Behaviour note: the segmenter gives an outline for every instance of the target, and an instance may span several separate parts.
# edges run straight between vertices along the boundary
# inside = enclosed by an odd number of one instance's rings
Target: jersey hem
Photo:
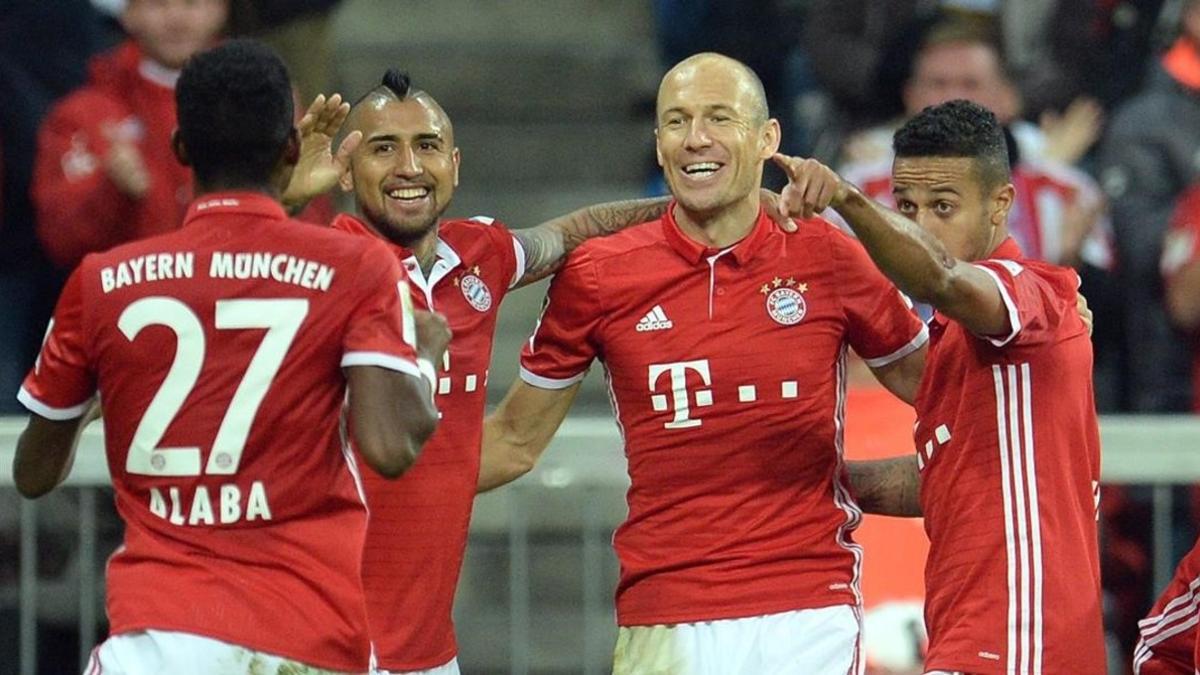
[[[244,638],[211,630],[201,631],[192,626],[177,625],[155,622],[154,624],[132,623],[118,628],[114,627],[110,632],[110,637],[147,630],[179,632],[228,643],[233,646],[242,647],[291,660],[297,661],[305,665],[323,669],[346,673],[366,672],[369,668],[369,649],[363,658],[362,665],[340,662],[324,661],[300,655],[288,649],[282,649],[275,645],[267,645],[261,642],[244,640]]]
[[[376,654],[376,665],[375,672],[390,675],[404,675],[408,673],[432,670],[450,665],[457,657],[457,649],[452,649],[447,653],[432,659],[396,664],[400,662],[387,663],[379,657],[378,652]]]
[[[82,416],[91,400],[91,397],[79,405],[62,408],[50,406],[35,397],[23,386],[18,391],[16,398],[29,411],[47,419],[55,421],[66,421],[76,419]]]
[[[845,606],[861,608],[851,597],[842,602],[831,598],[826,601],[771,603],[764,603],[756,605],[745,605],[717,610],[699,610],[666,614],[651,614],[641,615],[618,611],[618,627],[628,627],[679,624],[747,618],[802,610],[819,609],[828,607]]]
[[[916,351],[928,342],[929,336],[928,327],[923,324],[920,330],[914,338],[908,343],[889,355],[875,358],[864,359],[864,361],[869,367],[876,368],[883,367],[903,358]]]
[[[376,366],[421,378],[422,374],[416,361],[380,352],[345,352],[340,364],[343,367],[368,366]]]
[[[527,370],[523,365],[520,369],[520,377],[526,383],[539,388],[555,390],[567,388],[583,380],[586,375],[586,371],[570,377],[561,379],[544,377]]]

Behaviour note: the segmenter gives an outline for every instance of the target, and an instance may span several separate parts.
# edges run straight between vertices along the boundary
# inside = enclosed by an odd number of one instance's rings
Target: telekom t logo
[[[690,408],[689,392],[686,383],[688,370],[698,373],[706,387],[711,387],[711,378],[708,359],[662,364],[650,364],[649,369],[649,388],[652,393],[651,399],[653,411],[663,412],[669,410],[673,404],[674,416],[672,420],[664,424],[665,429],[681,429],[701,426],[702,420],[689,418]],[[695,390],[695,404],[698,408],[712,405],[712,390],[707,388]],[[663,373],[669,373],[672,398],[670,404],[666,395],[654,393]]]

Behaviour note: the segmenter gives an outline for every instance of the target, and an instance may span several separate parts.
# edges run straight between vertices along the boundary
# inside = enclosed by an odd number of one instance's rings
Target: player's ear
[[[453,180],[453,184],[456,188],[459,184],[459,172],[461,157],[460,151],[458,147],[454,147],[451,154],[454,169]]]
[[[662,151],[659,142],[660,141],[658,129],[656,127],[654,131],[655,141],[656,158],[659,166],[662,167],[664,166],[664,160]]]
[[[300,158],[301,144],[298,128],[292,127],[285,142],[282,158],[285,164],[289,166],[295,166],[298,162]]]
[[[760,159],[765,160],[770,159],[779,149],[781,142],[781,132],[780,125],[777,119],[771,118],[764,124],[762,134],[762,146],[760,152]]]
[[[190,166],[190,161],[182,139],[177,127],[171,134],[171,145],[172,151],[178,162],[184,166]]]
[[[352,162],[338,179],[338,184],[341,190],[346,193],[351,193],[354,189],[354,184]]]
[[[1010,183],[1004,183],[993,190],[991,197],[991,207],[989,215],[990,224],[994,227],[998,227],[1006,224],[1008,220],[1009,214],[1015,200],[1015,187]]]

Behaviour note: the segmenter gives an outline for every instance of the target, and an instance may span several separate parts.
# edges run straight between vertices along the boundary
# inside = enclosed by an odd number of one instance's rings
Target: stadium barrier
[[[477,538],[507,541],[507,633],[499,638],[508,643],[508,673],[525,675],[537,668],[533,661],[531,626],[540,618],[533,612],[530,531],[531,518],[557,520],[560,527],[579,528],[582,586],[581,610],[583,639],[581,659],[584,674],[602,673],[612,648],[611,588],[606,570],[611,554],[612,508],[588,508],[624,491],[628,483],[618,430],[610,418],[574,418],[567,421],[534,471],[511,486],[478,498],[471,527],[472,547]],[[1103,448],[1102,483],[1153,485],[1153,552],[1155,588],[1165,587],[1173,572],[1171,543],[1172,484],[1200,483],[1200,418],[1188,416],[1105,416],[1101,421]],[[100,618],[96,598],[103,581],[96,576],[97,536],[96,508],[99,491],[110,484],[99,425],[92,425],[84,434],[66,486],[78,491],[77,587],[80,670],[91,652]],[[21,675],[37,675],[38,603],[38,501],[21,500],[19,510],[19,565],[17,598],[19,622],[18,655]],[[0,489],[13,493],[11,467],[16,441],[25,418],[0,418]],[[566,494],[583,507],[574,512],[556,507]]]

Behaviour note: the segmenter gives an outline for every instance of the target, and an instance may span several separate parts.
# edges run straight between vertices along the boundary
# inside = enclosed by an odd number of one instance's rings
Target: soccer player
[[[618,422],[623,430],[630,477],[629,515],[613,540],[622,568],[616,595],[618,632],[614,673],[747,674],[774,672],[859,673],[860,550],[850,536],[861,517],[846,485],[841,454],[847,349],[853,346],[887,386],[917,378],[928,333],[893,286],[871,264],[861,246],[826,221],[815,219],[785,237],[761,211],[757,194],[764,164],[779,145],[779,125],[769,115],[759,79],[745,65],[715,53],[686,58],[663,77],[657,100],[657,155],[675,202],[662,218],[580,246],[554,279],[539,326],[522,354],[521,378],[485,423],[481,490],[499,486],[529,470],[562,422],[593,359],[603,360]],[[913,392],[892,388],[908,401]]]
[[[465,549],[478,472],[487,375],[500,303],[509,290],[548,275],[581,241],[659,216],[666,206],[666,199],[639,200],[591,206],[532,228],[511,230],[490,218],[442,219],[458,182],[459,155],[450,118],[430,94],[415,87],[405,74],[390,70],[376,87],[351,108],[335,96],[314,101],[304,121],[306,156],[284,198],[295,206],[331,188],[340,179],[342,189],[353,193],[359,217],[343,214],[334,219],[333,228],[384,242],[406,269],[415,288],[415,306],[444,313],[454,334],[445,360],[439,366],[436,397],[443,422],[404,481],[386,482],[368,472],[363,476],[371,514],[364,557],[364,579],[378,673],[423,672],[450,675],[458,672],[452,607]],[[334,152],[333,140],[344,120],[349,133]]]
[[[928,358],[916,397],[915,457],[893,461],[874,479],[892,481],[895,501],[882,506],[902,514],[922,510],[931,544],[926,567],[927,672],[1004,673],[1101,673],[1105,671],[1096,523],[1100,461],[1099,435],[1092,391],[1092,353],[1088,329],[1077,308],[1078,276],[1071,270],[1025,259],[1005,228],[1014,195],[1003,134],[994,114],[975,104],[960,99],[925,109],[896,132],[893,184],[898,213],[882,206],[814,160],[776,157],[790,176],[781,198],[786,213],[805,214],[832,206],[849,224],[881,270],[914,299],[934,307]],[[854,486],[864,492],[873,492],[860,475]],[[911,503],[919,482],[919,506]]]
[[[1185,557],[1177,568],[1174,578],[1158,599],[1146,618],[1139,622],[1139,639],[1132,658],[1134,675],[1193,675],[1200,670],[1200,584],[1200,540]]]
[[[251,42],[233,41],[189,60],[178,82],[177,156],[194,170],[196,195],[181,230],[87,256],[66,283],[40,355],[17,397],[34,413],[17,447],[14,474],[17,487],[28,498],[47,493],[67,475],[82,414],[98,392],[103,401],[106,449],[120,513],[126,524],[125,542],[108,563],[108,611],[112,635],[94,652],[88,671],[133,675],[280,672],[312,668],[361,674],[368,669],[370,644],[360,568],[367,521],[355,460],[344,440],[349,426],[365,461],[377,472],[394,478],[408,468],[436,423],[429,373],[449,337],[443,325],[429,324],[431,340],[418,351],[404,273],[384,244],[287,219],[277,200],[299,152],[288,73],[273,51]],[[348,394],[349,420],[341,415]]]

